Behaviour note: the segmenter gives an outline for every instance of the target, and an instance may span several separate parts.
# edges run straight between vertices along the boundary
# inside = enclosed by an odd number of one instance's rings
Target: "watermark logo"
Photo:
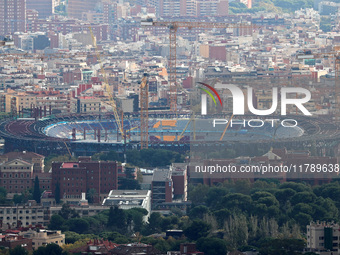
[[[201,113],[202,115],[206,115],[207,114],[207,94],[209,95],[211,97],[215,104],[216,107],[217,105],[216,101],[214,97],[210,91],[204,88],[198,87],[201,90],[207,93],[206,94],[201,94],[201,105],[202,103]],[[216,96],[218,98],[222,108],[223,108],[223,104],[220,96],[216,90],[211,86],[205,83],[199,82],[198,83],[210,89]]]
[[[311,94],[310,91],[304,88],[296,87],[285,87],[281,88],[280,93],[277,87],[272,87],[272,105],[270,109],[261,110],[255,109],[254,105],[253,88],[248,86],[247,91],[247,104],[249,111],[255,115],[261,116],[265,116],[270,115],[276,111],[278,106],[278,97],[281,96],[281,115],[287,115],[287,105],[295,105],[303,114],[307,116],[313,115],[307,110],[303,104],[308,102],[311,98]],[[232,84],[218,84],[218,89],[227,89],[231,92],[233,100],[233,115],[245,115],[245,96],[242,90],[238,87]],[[201,114],[206,116],[207,112],[207,95],[202,93],[201,98]],[[215,89],[211,86],[207,84],[199,82],[199,84],[203,85],[213,91],[219,100],[222,107],[223,107],[222,101],[219,95]],[[207,93],[213,100],[216,106],[216,101],[211,92],[206,89],[198,87],[203,91]],[[288,98],[288,94],[301,94],[305,96],[298,98]]]

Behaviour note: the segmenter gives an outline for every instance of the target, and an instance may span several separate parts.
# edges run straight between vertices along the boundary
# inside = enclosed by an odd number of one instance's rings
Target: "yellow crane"
[[[169,28],[169,32],[170,50],[168,64],[168,69],[170,92],[170,108],[172,112],[177,112],[177,96],[176,73],[176,35],[178,28],[186,28],[190,29],[195,28],[206,28],[204,29],[213,28],[233,28],[238,29],[247,28],[252,30],[256,26],[245,24],[236,24],[213,22],[193,22],[171,21],[155,21],[151,18],[141,21],[141,25],[145,27],[149,27],[153,26],[158,27],[165,27]]]
[[[140,96],[141,120],[140,134],[141,140],[141,149],[148,149],[148,127],[149,123],[148,110],[149,105],[148,92],[149,88],[148,83],[148,76],[149,75],[145,74],[144,75],[141,82],[140,89]]]
[[[103,87],[104,87],[108,95],[110,104],[112,106],[115,119],[117,126],[123,138],[125,137],[125,134],[123,128],[123,122],[121,125],[121,123],[117,109],[116,103],[114,99],[113,94],[110,88],[105,70],[104,69],[101,59],[100,54],[98,51],[96,40],[91,27],[89,27],[89,29],[92,39],[95,50],[96,56],[97,56],[97,60],[100,65],[101,73],[103,77],[104,81]]]
[[[177,140],[180,141],[182,137],[183,137],[185,132],[189,126],[189,125],[192,121],[193,124],[193,126],[191,130],[191,131],[193,135],[193,141],[197,140],[196,139],[196,135],[195,124],[196,123],[195,120],[195,113],[193,113],[191,117],[188,121],[186,125],[183,130],[179,136]]]

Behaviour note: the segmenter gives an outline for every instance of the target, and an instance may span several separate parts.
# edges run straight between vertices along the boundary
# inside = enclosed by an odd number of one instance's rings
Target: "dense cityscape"
[[[331,255],[340,254],[340,181],[339,177],[340,135],[340,2],[336,0],[107,0],[0,0],[0,255],[95,254],[120,255],[126,254],[175,255]]]

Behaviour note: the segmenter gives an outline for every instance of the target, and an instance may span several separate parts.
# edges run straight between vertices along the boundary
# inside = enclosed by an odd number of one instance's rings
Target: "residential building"
[[[120,245],[111,242],[111,241],[100,239],[102,240],[95,239],[89,241],[80,247],[75,248],[69,251],[73,254],[111,254],[110,251],[111,250],[115,248]]]
[[[148,0],[148,5],[155,7],[157,15],[162,17],[163,16],[169,16],[167,17],[178,16],[227,16],[228,14],[229,4],[228,0]]]
[[[171,173],[170,169],[158,169],[154,171],[153,176],[151,187],[152,191],[152,205],[153,207],[158,204],[160,204],[164,202],[172,202],[173,198],[173,182],[171,177]]]
[[[307,251],[316,252],[317,254],[324,255],[339,254],[340,250],[339,248],[340,236],[340,225],[334,222],[330,223],[322,222],[311,222],[307,227]]]
[[[20,159],[22,160],[30,163],[33,164],[33,172],[36,173],[40,173],[44,171],[44,161],[45,157],[44,156],[33,152],[23,151],[21,152],[10,152],[3,155],[0,155],[0,163],[2,163],[15,160],[16,159]]]
[[[102,108],[102,104],[101,99],[90,96],[82,96],[80,97],[71,99],[71,112],[78,113],[100,113]]]
[[[6,100],[5,104],[6,112],[18,112],[22,109],[31,109],[33,105],[36,105],[36,97],[23,92],[20,92],[16,93],[8,93],[4,96],[6,96]]]
[[[32,241],[33,240],[24,238],[17,234],[21,231],[10,231],[4,235],[0,235],[0,247],[4,247],[6,249],[13,249],[18,246],[20,246],[30,252],[32,251]]]
[[[95,205],[79,205],[80,199],[63,199],[63,202],[65,202],[71,206],[76,212],[79,216],[80,217],[89,217],[94,216],[101,212],[105,210],[109,210],[111,206]],[[58,214],[62,208],[62,206],[54,206],[49,208],[49,217],[51,217]],[[77,201],[78,204],[74,203]]]
[[[203,16],[216,16],[218,11],[222,13],[223,11],[224,10],[219,10],[219,5],[221,1],[219,0],[197,0],[197,15],[198,17]],[[227,14],[228,13],[224,14],[227,15]]]
[[[26,0],[26,5],[27,9],[35,10],[38,11],[38,15],[39,19],[45,19],[52,15],[54,13],[55,1],[56,0]]]
[[[27,205],[13,206],[0,206],[0,220],[1,224],[0,229],[7,229],[19,226],[24,226],[35,225],[39,224],[43,225],[47,224],[49,219],[48,216],[48,210],[40,206],[37,206],[35,201],[29,201]]]
[[[187,163],[173,163],[170,167],[171,172],[171,176],[173,183],[173,194],[174,200],[185,201],[187,201],[187,189],[188,185],[187,170]]]
[[[76,18],[80,20],[82,19],[82,13],[94,10],[96,3],[96,1],[86,0],[69,0],[68,2],[67,11],[68,17]]]
[[[0,34],[1,36],[5,36],[10,34],[14,34],[16,32],[25,32],[26,26],[26,0],[0,0]]]
[[[65,244],[65,234],[62,234],[60,230],[52,230],[38,229],[36,230],[31,229],[22,232],[21,231],[19,235],[32,240],[32,246],[35,250],[39,248],[41,246],[46,246],[47,244],[54,243],[60,246],[61,246]]]
[[[10,196],[22,193],[29,189],[33,188],[34,184],[35,177],[37,176],[39,180],[39,185],[42,190],[46,190],[51,188],[51,173],[44,173],[44,156],[31,152],[23,152],[11,152],[0,156],[0,185],[5,188]]]
[[[107,194],[112,190],[118,189],[118,162],[91,161],[91,157],[79,157],[78,162],[56,162],[52,163],[52,191],[55,191],[56,186],[60,184],[60,194],[61,198],[80,198],[82,192],[86,193],[90,190],[94,190],[94,202],[99,202],[99,195],[103,193]]]
[[[134,243],[130,244],[126,244],[120,245],[117,247],[111,250],[110,253],[112,255],[119,255],[136,254],[140,254],[157,255],[163,255],[163,253],[156,249],[151,245],[140,243]]]
[[[196,244],[192,243],[183,243],[181,244],[180,245],[180,251],[169,251],[168,250],[167,255],[204,255],[204,253],[196,250]]]
[[[0,165],[0,169],[1,175],[0,182],[1,186],[5,188],[8,193],[20,194],[29,189],[32,188],[33,170],[33,164],[20,159],[14,159],[14,160],[3,163]]]

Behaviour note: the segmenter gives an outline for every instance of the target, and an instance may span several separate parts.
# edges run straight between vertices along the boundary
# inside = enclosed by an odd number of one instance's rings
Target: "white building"
[[[102,205],[105,206],[111,206],[116,205],[121,209],[127,210],[133,208],[143,208],[147,210],[148,211],[148,215],[144,217],[146,221],[149,216],[151,211],[151,191],[149,190],[111,190],[107,198],[104,199]]]
[[[321,222],[311,222],[307,227],[307,250],[310,251],[315,252],[321,255],[333,255],[340,254],[339,242],[340,238],[340,224]]]

